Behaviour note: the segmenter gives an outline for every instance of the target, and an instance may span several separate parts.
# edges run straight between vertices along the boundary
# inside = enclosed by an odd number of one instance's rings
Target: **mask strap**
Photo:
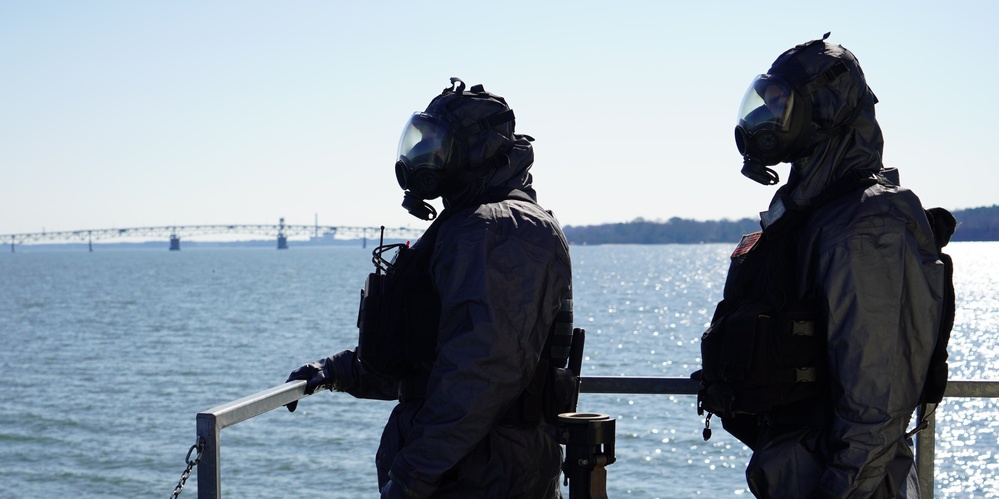
[[[839,61],[825,71],[808,82],[804,86],[805,94],[810,95],[819,88],[830,85],[832,83],[841,75],[849,72],[849,70],[844,62]]]
[[[831,85],[837,79],[842,75],[848,73],[849,69],[843,61],[839,61],[828,69],[805,84],[803,88],[806,97],[810,100],[812,94],[820,88]],[[851,127],[865,107],[868,102],[876,103],[877,99],[868,86],[858,102],[850,116],[841,124],[829,129],[817,129],[815,133],[828,137],[836,136],[846,132]]]
[[[845,133],[849,131],[864,109],[876,103],[876,98],[872,92],[868,88],[865,93],[858,102],[850,116],[841,124],[829,129],[819,129],[815,131],[817,135],[829,137],[837,136]]]
[[[468,126],[458,129],[453,132],[456,138],[463,139],[483,132],[484,131],[515,120],[515,116],[512,109],[508,109],[502,112],[488,116]]]

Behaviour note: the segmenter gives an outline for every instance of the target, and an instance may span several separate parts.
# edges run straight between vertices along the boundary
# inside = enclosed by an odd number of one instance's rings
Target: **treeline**
[[[959,225],[952,238],[953,241],[999,241],[999,204],[988,207],[983,207],[954,211],[953,213]]]
[[[703,243],[736,243],[742,235],[759,230],[759,220],[747,218],[734,221],[727,220],[715,221],[696,221],[675,217],[665,221],[650,221],[640,218],[631,222],[584,226],[565,226],[564,231],[570,244],[596,245],[601,244],[680,244]],[[984,207],[952,211],[959,224],[952,241],[999,241],[999,204],[988,207]]]
[[[701,222],[674,217],[665,222],[657,221],[648,221],[640,218],[631,222],[588,226],[565,226],[563,230],[570,244],[594,245],[599,244],[679,244],[725,242],[737,242],[743,234],[759,230],[759,221],[747,218],[735,221],[726,220]]]

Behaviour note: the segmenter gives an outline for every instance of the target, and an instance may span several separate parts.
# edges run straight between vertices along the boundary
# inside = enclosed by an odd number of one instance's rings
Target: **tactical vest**
[[[447,209],[433,223],[412,248],[400,244],[395,260],[383,273],[377,272],[370,274],[362,291],[358,322],[359,333],[357,358],[366,370],[378,376],[398,383],[400,400],[424,399],[427,380],[436,358],[437,340],[441,309],[441,303],[430,272],[430,262],[440,227],[451,215]],[[500,423],[525,426],[535,425],[543,418],[553,420],[560,412],[573,412],[578,394],[578,375],[566,369],[576,333],[580,336],[578,343],[581,347],[581,330],[572,329],[572,299],[568,298],[563,301],[547,336],[541,357],[529,385],[512,405]],[[511,199],[535,202],[525,193],[517,189],[490,197],[491,201]]]
[[[702,334],[701,347],[703,369],[693,375],[702,382],[697,401],[698,415],[708,412],[704,437],[710,438],[710,414],[720,415],[727,430],[752,448],[755,443],[756,417],[775,408],[818,397],[825,392],[825,348],[827,319],[816,290],[812,289],[800,300],[797,289],[799,272],[805,272],[798,246],[800,229],[815,209],[849,192],[867,188],[878,181],[869,174],[863,172],[845,177],[828,188],[806,208],[788,207],[788,212],[779,220],[762,231],[744,236],[732,255],[722,301],[718,303],[710,327]]]
[[[823,376],[824,322],[816,302],[796,300],[795,265],[797,245],[792,233],[771,238],[763,231],[744,236],[743,241],[733,254],[723,300],[717,305],[711,325],[702,336],[701,345],[703,369],[701,373],[702,389],[699,398],[699,408],[724,417],[732,417],[735,413],[754,414],[764,412],[775,406],[784,405],[817,395],[816,387]]]

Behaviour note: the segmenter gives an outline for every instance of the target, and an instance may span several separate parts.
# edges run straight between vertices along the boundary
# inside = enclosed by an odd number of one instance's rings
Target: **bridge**
[[[417,239],[425,229],[374,227],[303,225],[285,224],[283,217],[278,224],[272,225],[263,224],[201,225],[145,227],[106,229],[87,229],[68,231],[10,234],[0,235],[1,244],[9,244],[11,252],[15,252],[15,246],[45,243],[87,242],[89,252],[93,250],[93,242],[119,238],[131,238],[164,239],[169,241],[169,251],[180,251],[181,238],[223,234],[241,234],[260,235],[275,238],[278,249],[288,249],[288,237],[308,237],[313,240],[328,240],[336,237],[362,239],[362,245],[366,247],[368,238],[405,239]]]

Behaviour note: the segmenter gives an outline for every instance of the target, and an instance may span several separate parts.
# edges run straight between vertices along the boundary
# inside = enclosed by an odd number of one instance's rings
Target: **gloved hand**
[[[408,498],[404,491],[403,487],[399,486],[390,480],[380,491],[380,499],[403,499]]]
[[[407,491],[405,487],[391,480],[380,490],[380,499],[417,499],[423,497]]]
[[[434,494],[434,488],[427,488],[423,493],[419,493],[409,488],[395,475],[393,471],[389,471],[389,480],[380,491],[380,499],[424,499]]]
[[[333,362],[331,358],[324,358],[312,363],[306,364],[293,371],[285,382],[296,380],[307,380],[305,394],[313,394],[316,390],[326,389],[333,390],[336,381],[333,369]],[[294,412],[298,404],[297,400],[285,405],[290,412]]]

